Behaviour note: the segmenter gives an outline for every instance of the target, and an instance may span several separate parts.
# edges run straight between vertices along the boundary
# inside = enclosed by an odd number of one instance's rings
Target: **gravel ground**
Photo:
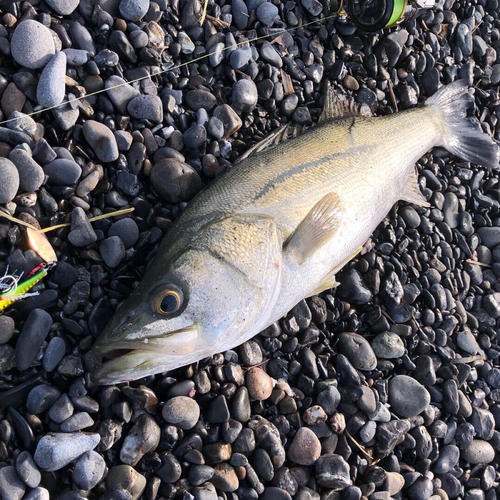
[[[498,335],[500,322],[500,186],[497,173],[461,162],[440,149],[419,161],[420,186],[432,206],[428,210],[399,203],[377,229],[364,252],[341,273],[339,288],[299,303],[288,316],[239,348],[177,371],[118,386],[96,387],[90,381],[88,351],[114,310],[138,282],[163,235],[190,199],[205,185],[226,170],[250,144],[285,122],[307,125],[318,119],[324,79],[381,115],[415,106],[447,83],[463,77],[475,88],[475,115],[484,131],[499,139],[500,27],[498,0],[446,0],[418,20],[383,33],[363,34],[350,24],[332,19],[329,0],[266,1],[256,0],[209,1],[207,21],[200,28],[201,3],[197,0],[33,0],[0,2],[0,119],[19,118],[0,126],[0,204],[8,213],[40,227],[71,221],[71,227],[48,233],[60,262],[36,288],[41,293],[11,307],[0,319],[0,496],[1,500],[84,499],[282,500],[493,499],[500,497],[498,470],[500,443],[500,352]],[[30,271],[40,259],[25,246],[21,227],[0,218],[0,270]],[[133,214],[89,223],[88,217],[133,206]],[[29,118],[22,114],[84,96],[89,97]],[[165,73],[158,72],[210,53],[209,57]],[[275,35],[228,50],[223,48],[268,34]],[[141,81],[116,88],[124,79]]]

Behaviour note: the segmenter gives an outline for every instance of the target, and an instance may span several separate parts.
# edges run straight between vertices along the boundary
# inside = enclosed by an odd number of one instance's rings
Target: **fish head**
[[[95,381],[100,384],[111,384],[133,380],[174,369],[194,362],[218,352],[231,348],[247,339],[243,335],[249,332],[258,320],[267,299],[253,281],[241,269],[242,256],[235,254],[233,249],[227,250],[223,243],[214,243],[212,237],[193,244],[168,264],[158,256],[146,273],[141,282],[128,298],[117,310],[113,318],[100,335],[94,347],[94,353],[108,359],[99,367],[94,375]],[[272,273],[264,277],[268,282],[275,280],[275,268]]]

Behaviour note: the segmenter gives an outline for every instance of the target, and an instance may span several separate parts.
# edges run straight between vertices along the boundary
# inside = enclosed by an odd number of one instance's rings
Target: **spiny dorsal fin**
[[[331,83],[327,82],[325,92],[323,111],[320,116],[318,123],[322,123],[331,119],[356,116],[363,116],[367,117],[372,116],[370,109],[366,104],[357,104],[353,98],[338,93],[331,87]]]
[[[233,166],[239,163],[250,156],[277,145],[288,139],[295,137],[304,130],[303,128],[292,124],[284,124],[279,127],[261,140],[247,149],[238,159],[233,162]]]
[[[414,169],[408,178],[404,193],[401,198],[403,200],[414,204],[419,206],[426,207],[430,207],[430,205],[424,197],[420,190],[418,183],[418,177],[416,169]]]
[[[339,229],[343,213],[342,201],[336,193],[330,192],[316,203],[294,232],[286,245],[286,251],[296,255],[300,265],[313,253],[326,243]]]

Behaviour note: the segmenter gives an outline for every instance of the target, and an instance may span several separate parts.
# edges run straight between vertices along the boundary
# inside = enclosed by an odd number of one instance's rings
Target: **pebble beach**
[[[285,317],[242,345],[189,366],[128,383],[100,387],[92,378],[95,362],[90,349],[120,303],[130,295],[156,254],[160,241],[196,194],[225,172],[248,148],[285,123],[306,128],[319,121],[326,83],[379,117],[413,108],[456,79],[466,80],[475,99],[469,117],[495,140],[500,140],[500,9],[498,0],[441,0],[419,17],[383,31],[364,33],[347,18],[338,16],[335,0],[208,0],[205,11],[201,0],[0,0],[0,276],[27,276],[43,262],[42,251],[27,239],[26,224],[38,229],[61,226],[45,233],[58,261],[25,297],[0,312],[0,500],[496,500],[500,495],[500,171],[467,163],[436,147],[417,162],[419,187],[430,208],[400,202],[394,206],[358,255],[336,276],[340,286],[299,302]]]

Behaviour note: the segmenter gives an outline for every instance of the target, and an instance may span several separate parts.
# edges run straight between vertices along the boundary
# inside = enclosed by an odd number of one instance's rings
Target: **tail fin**
[[[425,104],[436,108],[441,114],[444,126],[443,131],[443,141],[442,146],[455,155],[470,162],[495,169],[500,169],[500,149],[497,143],[470,120],[467,117],[467,109],[474,100],[472,95],[468,91],[468,83],[464,80],[459,80],[443,87],[432,96],[426,100]]]

